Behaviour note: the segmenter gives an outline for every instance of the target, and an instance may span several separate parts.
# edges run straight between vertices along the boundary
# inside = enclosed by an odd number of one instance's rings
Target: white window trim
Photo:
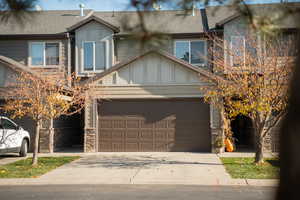
[[[82,41],[81,62],[81,69],[82,73],[87,73],[84,75],[81,76],[87,76],[85,75],[87,74],[94,73],[100,73],[107,69],[109,64],[108,56],[109,52],[108,45],[108,41],[104,40],[106,41],[102,41],[100,42],[104,42],[106,47],[105,46],[106,52],[105,51],[106,62],[104,68],[105,69],[96,70],[96,41]],[[85,55],[84,48],[84,44],[87,43],[93,43],[93,70],[85,70],[84,67],[84,53]]]
[[[204,51],[205,57],[207,58],[208,55],[206,54],[208,53],[207,50],[207,40],[192,39],[188,40],[184,39],[178,39],[174,41],[174,54],[176,58],[176,43],[179,42],[188,42],[189,44],[189,59],[188,63],[192,65],[201,66],[206,66],[207,64],[207,59],[206,59],[205,59],[204,63],[191,63],[191,42],[198,42],[196,41],[204,42],[204,49],[205,53]]]
[[[95,72],[95,43],[97,42],[93,41],[83,41],[82,44],[82,49],[81,62],[82,60],[81,65],[81,71],[85,73]],[[84,67],[85,59],[84,61],[85,56],[84,45],[87,43],[92,43],[93,45],[93,70],[85,70],[85,65]]]
[[[242,38],[243,40],[243,55],[244,53],[243,58],[244,56],[243,62],[243,66],[245,66],[246,52],[246,45],[245,36],[231,36],[230,39],[230,51],[231,51],[233,46],[232,43],[233,39],[236,38]],[[230,56],[230,65],[231,67],[235,67],[233,64],[233,57],[235,56],[231,55]]]
[[[46,40],[48,41],[29,41],[28,44],[28,66],[32,68],[58,68],[62,63],[62,53],[61,55],[62,49],[61,51],[62,46],[61,41],[56,40],[52,41],[50,40]],[[46,43],[57,43],[59,45],[58,48],[59,60],[59,64],[57,65],[46,65],[46,53],[45,49]],[[43,65],[32,65],[31,50],[31,45],[33,44],[43,44],[44,53],[43,51],[44,58]]]

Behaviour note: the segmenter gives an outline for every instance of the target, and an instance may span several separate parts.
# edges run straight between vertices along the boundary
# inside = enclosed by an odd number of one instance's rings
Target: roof
[[[0,22],[0,35],[25,35],[60,34],[68,32],[68,29],[76,27],[76,25],[80,24],[88,18],[92,16],[99,21],[104,22],[108,25],[115,28],[120,28],[119,34],[127,34],[128,32],[123,25],[123,22],[129,22],[130,27],[138,24],[138,17],[136,11],[114,11],[94,12],[91,10],[85,10],[85,16],[79,16],[80,12],[79,10],[49,10],[47,11],[32,11],[33,17],[28,19],[23,26],[19,24],[14,20],[10,19],[6,22]],[[203,31],[201,15],[200,10],[196,10],[194,16],[182,10],[161,10],[159,11],[148,11],[144,12],[146,20],[146,24],[147,28],[153,31],[165,32],[170,34],[193,33],[202,33]],[[227,17],[231,15],[231,12],[223,11],[224,8],[220,8],[220,13],[222,9],[222,14],[214,15],[213,9],[207,8],[207,14],[209,18],[209,23],[210,27],[213,27],[215,23],[221,18]]]
[[[83,82],[83,84],[89,84],[94,82],[113,72],[118,70],[137,60],[146,56],[146,55],[153,54],[157,54],[174,62],[179,64],[184,67],[188,69],[206,77],[212,80],[220,79],[222,78],[217,75],[213,74],[213,73],[203,69],[196,67],[181,59],[179,59],[165,51],[159,50],[151,50],[131,58],[125,61],[115,65],[107,70],[104,71],[91,78],[90,78]]]
[[[25,21],[24,25],[21,25],[13,19],[11,17],[8,22],[0,22],[0,35],[24,35],[28,34],[30,35],[39,34],[37,35],[46,34],[61,34],[67,32],[67,28],[72,26],[80,21],[84,20],[92,10],[85,10],[85,17],[79,16],[80,12],[75,10],[62,10],[58,11],[42,11],[40,12],[36,11],[32,11],[32,17]]]
[[[14,60],[5,56],[0,55],[0,63],[11,68],[12,69],[17,72],[24,72],[28,74],[30,74],[34,77],[39,78],[41,78],[41,75],[34,71],[30,69],[26,66],[22,64],[21,63]],[[64,89],[67,91],[71,89],[67,86],[64,86]],[[55,83],[55,84],[59,85],[56,83]]]
[[[294,2],[290,2],[292,3],[286,3],[278,4],[280,3],[266,4],[260,4],[248,5],[249,10],[250,10],[254,17],[270,18],[276,20],[278,16],[279,17],[277,22],[281,29],[282,28],[293,28],[298,27],[298,22],[296,21],[300,16],[297,16],[300,14],[296,14],[294,13],[299,13],[300,3]],[[231,16],[224,18],[215,24],[217,25],[215,26],[222,26],[227,23],[228,23],[237,18],[242,16],[242,14],[237,12],[234,12]],[[296,12],[293,13],[293,11],[298,11]],[[288,13],[292,13],[293,14],[286,14]]]
[[[31,70],[26,66],[10,58],[0,55],[0,63],[9,67],[16,71],[21,72],[26,72],[34,75],[38,75],[36,73]]]
[[[115,31],[115,32],[119,32],[120,31],[119,27],[113,26],[115,25],[108,23],[110,22],[107,22],[96,16],[92,15],[89,17],[87,17],[87,18],[83,20],[78,22],[72,26],[66,29],[69,31],[72,31],[79,28],[92,21],[95,21],[106,26],[111,29]]]
[[[84,12],[86,16],[80,16],[80,10],[58,10],[36,11],[32,11],[32,17],[25,22],[23,26],[21,25],[11,18],[6,22],[0,22],[0,35],[40,35],[61,34],[65,33],[86,23],[90,20],[95,20],[111,28],[117,32],[118,28],[120,35],[130,33],[124,25],[124,21],[131,27],[138,25],[138,14],[134,11],[95,11],[86,9]],[[194,16],[187,12],[182,10],[174,10],[144,11],[146,27],[150,30],[153,31],[163,32],[169,34],[189,34],[202,33],[204,32],[200,10],[198,8],[195,12]],[[215,28],[217,25],[221,25],[233,19],[237,15],[237,11],[231,6],[208,6],[206,9],[208,20],[209,29]],[[278,11],[278,4],[258,4],[249,6],[251,9],[256,10],[257,15],[273,14]],[[300,8],[300,3],[284,3],[290,8]],[[284,26],[292,26],[288,18]]]

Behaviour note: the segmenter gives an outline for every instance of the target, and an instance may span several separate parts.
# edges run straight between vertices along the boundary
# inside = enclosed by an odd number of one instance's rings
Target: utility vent
[[[80,12],[80,16],[84,16],[84,11],[85,5],[83,4],[79,4]]]
[[[39,5],[35,5],[35,10],[38,11],[42,11],[43,10],[41,6]]]
[[[161,5],[160,5],[157,3],[153,3],[152,7],[153,7],[154,10],[161,10],[162,9]]]

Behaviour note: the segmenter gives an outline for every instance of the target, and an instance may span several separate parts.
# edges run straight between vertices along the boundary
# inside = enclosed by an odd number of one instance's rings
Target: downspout
[[[71,82],[71,38],[69,33],[67,33],[67,40],[68,38],[67,44],[68,42],[67,46],[68,50],[67,61],[67,71],[68,85],[70,88],[72,83]]]
[[[200,10],[202,22],[203,29],[206,34],[209,30],[208,20],[206,10],[205,8],[201,8]]]

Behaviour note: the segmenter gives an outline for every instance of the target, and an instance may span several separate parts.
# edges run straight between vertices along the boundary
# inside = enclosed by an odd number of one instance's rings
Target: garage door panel
[[[127,130],[125,133],[125,140],[129,141],[130,140],[134,140],[134,141],[138,139],[139,137],[139,131],[135,130]]]
[[[141,129],[142,128],[148,128],[152,129],[154,126],[153,122],[151,122],[141,119],[143,120],[140,120]]]
[[[113,151],[112,147],[112,143],[108,142],[102,142],[100,143],[99,144],[99,149],[101,149],[101,151],[105,152],[109,152]]]
[[[147,142],[149,143],[143,142],[141,143],[140,144],[140,148],[139,146],[140,150],[140,151],[145,152],[150,152],[154,151],[153,144],[152,142]]]
[[[152,141],[154,137],[153,132],[151,131],[147,131],[141,130],[140,135],[140,140],[141,140],[143,141],[148,140]]]
[[[99,121],[99,127],[102,128],[112,128],[113,126],[113,121],[112,121],[109,119],[101,119],[103,120]]]
[[[169,143],[165,142],[166,143],[162,143],[158,142],[157,144],[156,142],[154,147],[156,151],[160,152],[164,152],[169,151],[170,147],[169,149]]]
[[[130,152],[139,151],[139,143],[138,142],[134,142],[130,143],[131,142],[126,142],[125,145],[125,150],[126,152]]]
[[[184,100],[115,100],[107,102],[99,106],[99,120],[98,151],[124,151],[128,152],[141,151],[210,151],[210,143],[209,112],[209,106],[205,104],[199,99],[186,99]]]
[[[139,128],[139,120],[137,119],[131,119],[127,120],[127,128]]]
[[[114,141],[124,141],[124,135],[125,135],[124,131],[120,130],[113,130],[111,134],[111,140]]]
[[[114,120],[112,124],[113,128],[122,128],[122,129],[126,128],[126,120],[122,119],[124,120],[117,119],[115,120]]]
[[[103,140],[111,140],[112,138],[111,130],[107,130],[101,129],[101,132],[99,132],[99,138],[101,138]]]

